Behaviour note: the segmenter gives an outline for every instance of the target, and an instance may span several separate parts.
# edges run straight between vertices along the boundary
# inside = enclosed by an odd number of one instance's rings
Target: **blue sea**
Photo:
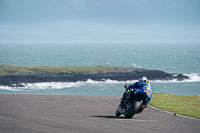
[[[190,79],[182,81],[170,80],[172,81],[156,81],[150,80],[153,93],[159,93],[183,95],[196,96],[200,96],[200,43],[183,43],[178,42],[174,43],[168,42],[163,43],[155,42],[147,43],[149,42],[0,42],[0,65],[9,65],[32,66],[97,66],[101,65],[130,67],[143,68],[153,70],[161,70],[175,75],[181,73],[189,76]],[[67,94],[90,95],[121,95],[124,91],[123,85],[128,84],[132,84],[137,81],[118,81],[107,79],[106,82],[100,82],[89,79],[87,81],[69,82],[58,82],[36,83],[29,83],[23,88],[0,86],[0,93],[9,93],[32,94]]]

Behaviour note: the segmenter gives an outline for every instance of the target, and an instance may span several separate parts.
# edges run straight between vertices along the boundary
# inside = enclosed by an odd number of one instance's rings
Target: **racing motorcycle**
[[[128,91],[124,92],[123,97],[122,97],[119,105],[116,111],[116,116],[120,116],[121,114],[125,114],[123,115],[127,118],[131,118],[136,114],[137,114],[141,113],[144,109],[145,107],[146,109],[146,105],[143,105],[143,100],[141,99],[143,99],[142,95],[138,94],[140,93],[137,94],[137,90],[134,94],[135,95],[133,95],[131,90],[126,90]],[[124,107],[125,111],[123,113],[121,112]]]

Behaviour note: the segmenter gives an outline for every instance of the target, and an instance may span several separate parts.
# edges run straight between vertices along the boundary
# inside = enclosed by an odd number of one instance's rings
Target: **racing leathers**
[[[144,81],[137,82],[133,84],[129,85],[127,85],[123,86],[127,89],[126,90],[123,95],[121,103],[122,107],[123,108],[126,103],[129,99],[129,98],[133,96],[133,97],[137,95],[137,96],[141,97],[142,101],[143,99],[143,104],[142,104],[145,108],[151,99],[152,95],[151,86],[148,80],[144,80]]]

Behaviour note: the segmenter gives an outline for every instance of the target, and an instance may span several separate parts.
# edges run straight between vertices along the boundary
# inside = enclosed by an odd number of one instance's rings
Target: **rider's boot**
[[[144,104],[140,106],[143,108],[146,108],[148,106]]]

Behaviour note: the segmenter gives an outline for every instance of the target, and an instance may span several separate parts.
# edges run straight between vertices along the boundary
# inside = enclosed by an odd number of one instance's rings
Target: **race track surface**
[[[192,119],[167,113],[163,111],[148,107],[140,114],[136,115],[131,119],[126,119],[123,115],[119,117],[115,117],[115,111],[118,105],[120,100],[120,96],[102,96],[68,95],[46,95],[24,94],[0,94],[0,133],[67,133],[129,133],[133,132],[142,133],[199,133],[200,129],[200,119]]]

